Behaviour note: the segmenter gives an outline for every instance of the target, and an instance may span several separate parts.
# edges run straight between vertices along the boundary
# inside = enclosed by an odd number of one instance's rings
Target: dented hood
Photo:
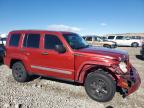
[[[104,57],[107,58],[116,59],[120,59],[124,57],[124,58],[127,57],[128,57],[128,55],[127,51],[115,49],[106,48],[102,47],[98,47],[90,46],[91,47],[80,49],[76,52],[79,53],[86,55],[84,54],[89,55],[98,56],[104,58]]]

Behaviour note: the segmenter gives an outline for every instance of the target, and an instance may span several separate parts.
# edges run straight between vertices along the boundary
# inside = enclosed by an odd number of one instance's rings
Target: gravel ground
[[[116,93],[115,96],[112,101],[105,103],[99,103],[95,101],[94,101],[87,96],[83,87],[74,85],[72,84],[62,83],[58,81],[54,81],[44,78],[38,77],[40,78],[36,78],[32,81],[25,83],[18,83],[14,80],[12,76],[11,71],[7,66],[3,65],[0,66],[0,108],[144,108],[144,75],[143,71],[144,69],[144,65],[143,67],[144,61],[140,59],[139,52],[140,48],[128,48],[126,47],[122,48],[122,47],[119,49],[123,49],[128,51],[130,55],[130,60],[139,72],[140,76],[141,76],[142,82],[141,86],[138,91],[128,97],[124,99],[118,94],[120,93]]]

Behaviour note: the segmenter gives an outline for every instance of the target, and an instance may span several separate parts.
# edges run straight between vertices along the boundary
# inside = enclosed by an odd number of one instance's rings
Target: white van
[[[142,45],[142,39],[129,37],[127,36],[108,36],[107,39],[108,41],[112,41],[116,42],[117,46],[127,46],[138,47]]]

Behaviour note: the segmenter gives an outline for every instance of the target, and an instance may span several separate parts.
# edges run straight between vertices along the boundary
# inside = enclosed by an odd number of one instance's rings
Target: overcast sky
[[[140,32],[144,32],[144,0],[0,0],[0,34],[5,33],[6,33],[11,30],[20,29],[38,29],[59,30],[63,30],[77,32],[83,35],[88,34],[101,34],[99,35],[110,33],[115,33]]]

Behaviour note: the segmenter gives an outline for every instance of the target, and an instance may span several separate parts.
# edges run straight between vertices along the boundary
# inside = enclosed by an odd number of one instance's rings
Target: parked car
[[[138,47],[142,45],[142,40],[140,39],[136,39],[125,36],[108,36],[107,40],[109,41],[113,41],[117,43],[116,44],[119,46],[127,46]]]
[[[2,45],[0,45],[0,62],[2,62],[5,54],[5,47]]]
[[[101,46],[109,48],[116,48],[117,46],[115,42],[103,40],[103,38],[102,37],[93,35],[94,36],[83,36],[84,39],[91,45]]]
[[[6,38],[0,38],[0,45],[4,45],[5,47],[6,43]]]
[[[140,51],[141,54],[143,59],[144,59],[144,44],[143,42],[142,47]]]
[[[138,73],[136,69],[132,65],[129,60],[128,52],[121,50],[111,49],[99,47],[92,46],[88,45],[86,41],[82,37],[77,34],[69,32],[48,31],[36,30],[16,30],[18,31],[13,31],[9,33],[6,45],[6,54],[4,59],[4,63],[10,68],[12,69],[12,74],[15,80],[19,82],[25,82],[29,80],[31,75],[38,75],[56,78],[57,79],[62,79],[67,81],[71,81],[79,84],[85,87],[86,93],[94,100],[101,102],[105,102],[109,101],[114,97],[117,87],[122,90],[123,96],[127,96],[134,92],[139,88],[141,81]]]

